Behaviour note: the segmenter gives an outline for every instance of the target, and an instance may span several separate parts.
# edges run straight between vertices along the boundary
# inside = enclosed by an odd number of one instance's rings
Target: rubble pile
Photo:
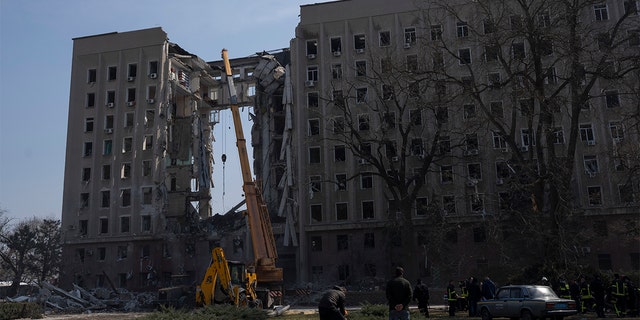
[[[125,312],[148,311],[156,308],[157,295],[149,292],[133,293],[121,288],[117,289],[98,288],[90,290],[86,290],[74,284],[74,289],[70,291],[66,291],[47,282],[41,282],[40,288],[36,294],[29,296],[20,296],[12,298],[7,298],[8,301],[15,302],[31,302],[41,304],[48,311],[68,313],[81,313],[97,311],[120,312]]]

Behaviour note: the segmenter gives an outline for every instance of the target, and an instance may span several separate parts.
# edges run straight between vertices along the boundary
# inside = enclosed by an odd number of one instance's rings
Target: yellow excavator
[[[235,305],[242,305],[269,308],[273,305],[272,293],[282,292],[283,270],[275,265],[278,258],[274,235],[266,205],[259,189],[252,177],[239,109],[238,102],[227,50],[223,49],[222,54],[230,100],[230,108],[232,113],[243,180],[243,188],[247,209],[245,213],[251,238],[254,256],[254,262],[248,266],[243,263],[225,260],[223,248],[216,247],[212,251],[212,259],[202,282],[196,289],[196,305],[201,306],[217,303],[231,303]]]

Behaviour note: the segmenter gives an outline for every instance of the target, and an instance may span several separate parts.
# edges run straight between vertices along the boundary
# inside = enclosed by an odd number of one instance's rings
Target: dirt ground
[[[128,320],[140,318],[148,314],[149,313],[85,313],[81,314],[54,314],[44,315],[43,319],[52,320],[80,320],[84,319],[99,320],[115,319],[122,320]]]

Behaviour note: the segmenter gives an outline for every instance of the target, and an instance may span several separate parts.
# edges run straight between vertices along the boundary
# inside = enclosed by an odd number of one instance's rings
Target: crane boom
[[[230,107],[232,114],[236,136],[239,157],[243,180],[243,188],[247,208],[246,212],[247,220],[253,248],[255,269],[259,284],[281,284],[283,280],[283,273],[282,268],[277,268],[275,264],[278,258],[275,241],[268,211],[260,190],[252,176],[246,144],[243,131],[237,96],[227,50],[223,48],[222,57],[224,63],[226,78],[230,100]]]

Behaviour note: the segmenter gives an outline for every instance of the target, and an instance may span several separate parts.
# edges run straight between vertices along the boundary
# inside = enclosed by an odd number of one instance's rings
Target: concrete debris
[[[66,291],[47,282],[41,282],[41,288],[32,296],[19,296],[12,298],[6,298],[7,301],[14,302],[31,302],[40,304],[44,307],[46,313],[68,313],[72,314],[98,311],[105,312],[135,312],[152,310],[157,308],[157,294],[150,292],[133,293],[121,288],[117,292],[104,288],[99,288],[87,290],[74,284],[74,289],[70,291]]]

